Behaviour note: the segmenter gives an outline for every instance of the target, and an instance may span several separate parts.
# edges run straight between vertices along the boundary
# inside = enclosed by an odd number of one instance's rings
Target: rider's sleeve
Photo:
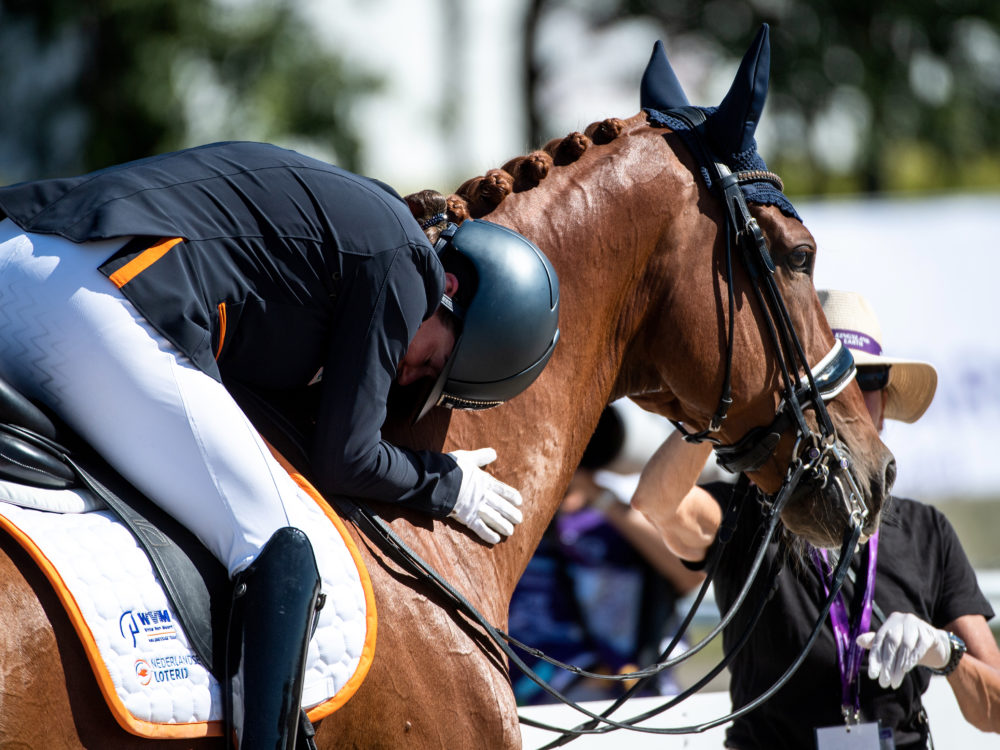
[[[332,334],[322,377],[322,396],[311,462],[321,492],[405,504],[444,518],[454,506],[461,481],[461,472],[453,458],[436,452],[407,450],[390,444],[381,438],[381,427],[386,417],[388,393],[396,377],[397,367],[420,323],[433,312],[427,300],[438,300],[444,285],[444,273],[436,257],[418,247],[406,246],[372,256],[359,266],[357,274],[345,290],[347,298],[340,301],[345,311]]]

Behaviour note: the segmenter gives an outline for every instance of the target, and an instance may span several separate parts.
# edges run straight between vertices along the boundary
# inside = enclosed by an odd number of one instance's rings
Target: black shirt
[[[462,477],[453,458],[438,453],[403,450],[380,439],[387,398],[398,364],[421,322],[434,312],[444,287],[444,272],[435,253],[399,195],[388,186],[291,151],[262,143],[218,143],[123,164],[80,177],[46,180],[0,188],[0,210],[26,231],[57,234],[76,242],[123,236],[136,237],[111,258],[94,260],[152,324],[209,376],[265,395],[305,390],[320,372],[316,425],[309,445],[310,475],[321,492],[405,503],[442,516],[452,509]],[[162,252],[152,249],[164,238],[184,238]]]
[[[951,524],[937,509],[911,500],[893,497],[881,521],[874,600],[887,618],[894,611],[911,612],[939,629],[964,614],[983,614],[988,620],[994,615]],[[730,692],[734,709],[745,705],[775,683],[802,650],[826,597],[819,574],[808,555],[786,554],[785,542],[771,542],[755,584],[740,612],[723,634],[727,652],[745,629],[745,623],[761,591],[769,588],[769,568],[780,564],[777,584],[750,639],[731,665]],[[790,681],[763,705],[736,721],[727,731],[727,744],[742,750],[798,750],[815,747],[814,728],[841,724],[841,679],[829,616],[812,650]],[[907,673],[899,690],[884,689],[867,677],[867,656],[860,673],[860,697],[863,721],[879,720],[893,729],[897,748],[926,746],[921,723],[921,696],[929,686],[930,672],[920,667]],[[720,611],[725,612],[739,593],[760,538],[761,505],[749,499],[730,543],[725,547],[713,585]],[[731,485],[717,484],[705,486],[720,503],[728,502]],[[853,589],[850,580],[844,582],[845,601],[851,602]],[[852,565],[858,568],[862,554],[856,554]],[[873,630],[881,624],[873,615]]]

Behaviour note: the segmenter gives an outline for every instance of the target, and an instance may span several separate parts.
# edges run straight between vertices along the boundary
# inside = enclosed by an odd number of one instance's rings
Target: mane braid
[[[509,160],[500,169],[491,169],[484,175],[471,178],[462,183],[455,192],[447,198],[447,219],[458,224],[468,218],[480,218],[492,212],[508,195],[536,187],[554,168],[568,165],[576,161],[593,145],[604,145],[618,137],[625,130],[625,121],[619,118],[610,118],[597,122],[591,123],[583,133],[573,132],[564,137],[551,140],[543,148]]]

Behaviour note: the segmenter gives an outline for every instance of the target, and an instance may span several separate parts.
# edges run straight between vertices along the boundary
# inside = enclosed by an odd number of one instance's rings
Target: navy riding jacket
[[[236,142],[207,145],[118,165],[79,177],[22,183],[0,189],[0,210],[25,231],[60,235],[75,242],[132,236],[114,256],[94,261],[151,324],[205,372],[219,381],[235,381],[260,393],[290,392],[320,380],[316,425],[309,449],[313,478],[320,492],[402,503],[444,516],[453,508],[462,476],[453,458],[434,452],[405,450],[381,440],[387,397],[400,361],[421,322],[433,313],[444,289],[444,271],[435,253],[399,195],[386,185],[305,156],[267,144]]]

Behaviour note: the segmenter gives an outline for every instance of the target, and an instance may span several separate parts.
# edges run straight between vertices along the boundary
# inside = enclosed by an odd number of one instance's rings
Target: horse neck
[[[690,172],[681,166],[658,132],[647,129],[634,117],[631,129],[610,144],[592,147],[576,164],[554,170],[538,187],[510,196],[485,218],[510,227],[534,241],[552,261],[560,280],[560,345],[540,378],[529,390],[498,409],[478,414],[454,414],[447,440],[458,447],[495,446],[500,459],[489,469],[521,490],[525,500],[525,520],[510,539],[491,549],[472,550],[473,556],[489,556],[483,567],[494,569],[505,603],[555,513],[604,407],[613,396],[627,393],[625,365],[630,345],[658,293],[657,282],[648,275],[650,260],[662,245],[664,212],[659,205],[679,175],[690,182]]]

